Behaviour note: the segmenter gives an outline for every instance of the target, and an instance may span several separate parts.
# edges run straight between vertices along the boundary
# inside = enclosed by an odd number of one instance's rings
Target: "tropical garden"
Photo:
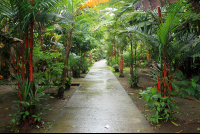
[[[45,110],[51,110],[44,100],[48,99],[50,95],[44,92],[54,85],[56,93],[56,98],[63,99],[65,91],[70,90],[70,86],[73,79],[80,78],[82,73],[87,73],[94,62],[103,59],[107,59],[107,64],[116,76],[120,78],[126,78],[132,90],[137,87],[141,80],[139,70],[141,68],[147,68],[149,78],[153,80],[153,85],[144,89],[139,92],[140,96],[146,101],[147,105],[146,109],[150,109],[151,113],[147,118],[151,123],[157,124],[171,120],[175,121],[177,118],[173,111],[179,108],[172,97],[184,98],[189,96],[199,100],[200,96],[200,82],[199,78],[200,70],[200,2],[197,0],[164,0],[158,1],[159,6],[151,6],[148,10],[141,6],[141,0],[111,0],[93,1],[71,0],[0,0],[0,7],[0,85],[15,85],[11,93],[15,97],[14,104],[11,108],[16,110],[17,112],[7,115],[13,118],[8,122],[14,126],[24,124],[24,126],[40,124]],[[0,103],[4,100],[6,96],[0,96]],[[196,128],[199,132],[200,128]]]

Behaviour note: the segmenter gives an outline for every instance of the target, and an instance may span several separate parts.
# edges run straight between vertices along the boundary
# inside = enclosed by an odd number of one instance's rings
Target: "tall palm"
[[[174,58],[179,59],[179,64],[183,61],[188,57],[198,53],[199,49],[200,49],[199,42],[200,41],[194,40],[198,42],[196,45],[193,39],[197,38],[197,36],[188,36],[188,33],[187,36],[188,37],[186,40],[182,38],[182,39],[177,40],[180,35],[185,35],[182,33],[186,31],[180,31],[181,27],[185,22],[185,18],[189,17],[190,12],[188,7],[190,6],[186,4],[185,4],[181,1],[179,1],[175,3],[166,8],[167,11],[165,15],[167,19],[161,19],[161,24],[158,23],[157,27],[154,33],[151,33],[151,35],[140,32],[134,28],[133,27],[126,30],[133,33],[134,33],[134,37],[144,41],[154,46],[154,58],[158,66],[160,71],[157,75],[158,88],[158,92],[162,92],[161,93],[164,97],[167,92],[170,93],[171,91],[171,81],[173,77],[170,74],[174,74],[180,65],[178,65],[177,69],[176,67],[174,73],[172,73],[172,69],[171,67],[172,63],[174,60]],[[188,12],[183,12],[186,11]]]
[[[65,7],[67,8],[69,12],[73,15],[73,19],[78,25],[82,23],[82,24],[86,22],[91,22],[87,19],[90,19],[90,15],[89,17],[88,14],[82,11],[83,9],[80,5],[84,2],[80,0],[63,0],[62,3],[63,5],[67,5]],[[73,31],[75,27],[74,28],[75,24],[74,23],[70,23],[70,26],[66,29],[68,29],[67,40],[64,46],[65,46],[65,53],[64,64],[65,68],[64,66],[61,79],[61,84],[64,86],[62,87],[58,90],[58,96],[62,98],[64,93],[64,88],[67,75],[66,76],[67,72],[68,69],[67,68],[69,55],[70,51],[72,35]]]
[[[31,86],[32,91],[28,90],[32,93],[33,93],[33,97],[35,97],[35,86],[33,76],[33,57],[32,53],[33,49],[33,46],[36,41],[33,36],[33,29],[36,34],[37,30],[37,26],[41,27],[53,22],[55,23],[58,20],[63,19],[67,20],[63,16],[51,12],[54,7],[58,4],[56,0],[30,0],[32,1],[26,0],[2,0],[0,3],[1,19],[0,17],[1,20],[5,18],[9,21],[5,24],[9,26],[9,30],[3,33],[0,33],[4,35],[2,36],[7,38],[3,40],[5,47],[8,51],[10,50],[6,48],[9,48],[11,44],[6,40],[11,36],[20,38],[24,43],[21,42],[18,46],[18,44],[14,45],[16,52],[16,59],[14,59],[14,55],[9,52],[15,65],[14,64],[13,70],[16,70],[16,72],[20,77],[20,71],[22,74],[22,78],[23,80],[18,79],[18,88],[19,92],[18,93],[18,97],[20,101],[26,101],[25,98],[24,89],[20,87],[19,82],[23,82],[20,84],[23,84],[25,77],[30,80]],[[33,114],[31,111],[36,111],[34,105],[29,106],[23,105],[25,106],[21,105],[20,106],[20,110],[27,109],[31,112],[30,115]],[[20,57],[22,57],[22,69],[21,71],[19,67]],[[26,77],[25,74],[25,65],[26,67]],[[29,41],[29,36],[30,38],[30,44]],[[28,81],[27,85],[30,82]],[[30,71],[30,75],[29,77],[29,73]],[[29,92],[26,93],[29,94]],[[22,106],[23,109],[21,109]],[[29,32],[30,29],[30,34]],[[25,43],[26,45],[23,44]],[[29,63],[30,60],[30,65]]]

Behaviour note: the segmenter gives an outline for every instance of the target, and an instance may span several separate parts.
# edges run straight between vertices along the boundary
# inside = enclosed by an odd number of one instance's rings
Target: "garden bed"
[[[172,123],[169,119],[168,122],[161,122],[158,124],[151,124],[152,129],[154,129],[156,133],[199,133],[200,131],[200,101],[195,98],[188,96],[187,95],[185,99],[177,97],[173,97],[173,98],[177,105],[180,109],[175,109],[174,112],[175,116],[176,114],[177,119],[176,121],[172,121]],[[154,81],[148,76],[146,74],[149,72],[147,68],[140,68],[139,70],[139,74],[141,74],[140,79],[140,83],[139,81],[138,87],[133,87],[132,89],[129,85],[128,77],[129,71],[127,70],[125,71],[124,76],[125,77],[116,77],[119,81],[138,108],[147,119],[148,114],[149,116],[150,114],[150,110],[146,108],[147,102],[143,99],[139,93],[140,91],[138,90],[144,90],[148,87],[153,86]],[[116,76],[119,75],[115,73]]]

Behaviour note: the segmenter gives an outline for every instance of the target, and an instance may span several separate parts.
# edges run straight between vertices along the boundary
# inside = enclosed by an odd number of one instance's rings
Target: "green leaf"
[[[190,96],[194,96],[195,92],[194,88],[193,88],[191,84],[188,88],[188,93]]]
[[[166,115],[168,111],[168,109],[165,109],[164,112]]]
[[[38,121],[40,121],[40,119],[42,118],[38,117]]]
[[[162,102],[160,103],[163,108],[165,106],[165,102]]]
[[[160,111],[160,107],[157,107],[157,110]]]
[[[24,112],[26,113],[24,114],[29,115],[29,112],[27,111]]]
[[[14,125],[16,121],[17,120],[13,119],[11,121]]]
[[[35,115],[30,115],[33,117],[37,118],[37,116]]]
[[[158,99],[160,96],[160,94],[156,94],[152,95],[152,98]]]
[[[192,78],[194,82],[197,82],[199,80],[199,76],[196,76]]]
[[[185,79],[185,77],[182,72],[182,71],[178,69],[175,75],[179,80]]]
[[[173,91],[169,94],[174,95],[178,94],[174,91]]]
[[[178,84],[186,86],[192,82],[185,80],[184,81],[180,81],[180,83]]]
[[[196,89],[196,84],[197,83],[193,82],[191,83],[193,88]]]
[[[200,85],[198,84],[196,84],[196,91],[197,89],[200,93]]]
[[[155,102],[153,103],[157,106],[160,106],[160,103],[159,102]]]
[[[137,132],[141,132],[140,128],[139,130],[138,128]]]
[[[154,88],[151,88],[151,90],[153,94],[157,92],[157,88],[156,87],[152,87]]]
[[[25,113],[23,112],[18,113],[21,115]]]

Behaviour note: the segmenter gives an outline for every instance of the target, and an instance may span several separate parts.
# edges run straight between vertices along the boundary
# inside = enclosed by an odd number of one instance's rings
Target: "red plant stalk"
[[[159,77],[157,77],[157,81],[158,87],[157,88],[157,92],[160,92],[160,86],[159,81]]]
[[[161,11],[159,6],[158,8],[159,20],[160,24],[161,22]]]
[[[120,60],[120,73],[121,71],[121,58]]]
[[[32,17],[31,19],[31,23],[30,36],[31,34],[30,41],[30,81],[33,81],[33,62],[32,59],[33,61],[32,57],[33,45],[33,21],[32,23],[33,19]]]
[[[31,25],[30,32],[30,80],[32,83],[33,79],[33,25],[34,21],[33,23],[34,19],[33,21],[33,15],[30,20]],[[35,87],[33,84],[33,90],[32,88],[33,92],[34,97],[35,95]],[[31,4],[33,1],[34,0],[30,0]],[[32,5],[33,7],[33,4]]]
[[[169,69],[168,73],[169,79],[169,93],[171,93],[171,81],[170,68],[168,64]]]

